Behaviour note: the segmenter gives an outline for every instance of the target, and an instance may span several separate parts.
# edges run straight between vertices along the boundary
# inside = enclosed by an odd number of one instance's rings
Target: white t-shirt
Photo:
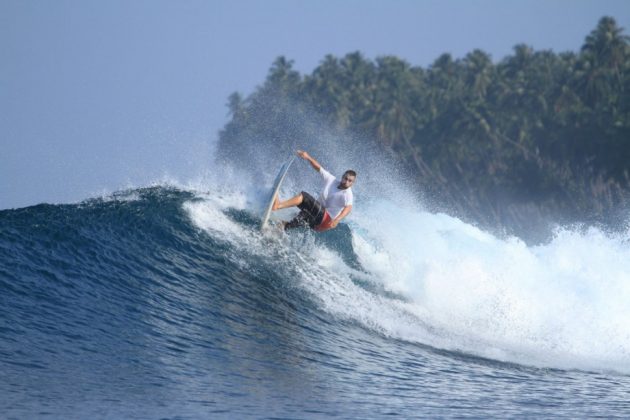
[[[320,173],[324,180],[324,186],[318,200],[326,209],[333,220],[340,214],[344,207],[353,204],[353,194],[351,188],[343,190],[337,188],[339,183],[336,178],[322,167],[320,167]]]

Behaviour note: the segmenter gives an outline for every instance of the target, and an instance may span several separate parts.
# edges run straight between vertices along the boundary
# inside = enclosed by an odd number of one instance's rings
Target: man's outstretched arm
[[[298,150],[296,154],[303,159],[308,161],[315,170],[319,172],[321,168],[321,165],[313,158],[306,152],[301,150]]]
[[[344,218],[350,213],[352,209],[352,205],[348,205],[343,208],[343,209],[339,215],[333,220],[331,224],[331,228],[336,228],[336,227],[340,221]]]

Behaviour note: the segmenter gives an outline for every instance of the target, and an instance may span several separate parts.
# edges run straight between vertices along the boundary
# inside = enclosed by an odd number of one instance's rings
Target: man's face
[[[346,189],[351,187],[354,183],[356,177],[348,174],[344,174],[339,184],[338,188],[341,189]]]

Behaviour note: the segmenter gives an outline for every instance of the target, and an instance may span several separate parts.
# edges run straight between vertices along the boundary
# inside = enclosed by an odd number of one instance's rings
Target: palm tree
[[[273,94],[278,94],[292,96],[296,95],[298,92],[298,87],[301,81],[301,77],[299,73],[293,69],[293,60],[288,60],[283,56],[279,56],[273,63],[266,79],[265,85],[263,89]]]
[[[613,17],[602,17],[597,26],[586,38],[581,50],[581,55],[578,69],[580,77],[580,88],[588,104],[592,107],[609,98],[616,98],[620,89],[623,89],[621,70],[628,57],[628,36],[622,35],[623,28],[618,27]]]
[[[490,56],[486,53],[478,49],[464,57],[463,64],[466,70],[466,82],[468,86],[468,90],[472,91],[477,98],[483,100],[485,97],[489,86],[493,79],[494,68]]]

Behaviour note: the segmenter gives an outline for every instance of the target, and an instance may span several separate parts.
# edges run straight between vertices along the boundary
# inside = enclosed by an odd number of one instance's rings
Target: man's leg
[[[291,199],[284,202],[279,202],[277,199],[274,203],[274,209],[278,209],[293,206],[297,206],[300,210],[299,214],[291,221],[285,224],[284,228],[287,229],[304,226],[313,228],[321,223],[325,214],[325,210],[322,205],[309,194],[303,191]]]
[[[299,194],[285,201],[281,201],[279,200],[277,195],[276,195],[273,206],[272,205],[272,210],[277,210],[296,206],[300,205],[303,201],[303,197],[302,193]]]

